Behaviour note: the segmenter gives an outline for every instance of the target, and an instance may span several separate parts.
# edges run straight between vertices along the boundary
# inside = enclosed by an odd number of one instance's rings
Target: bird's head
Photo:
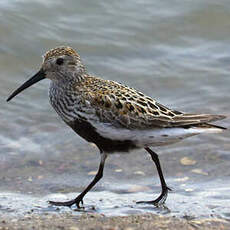
[[[74,81],[78,81],[82,79],[82,77],[85,73],[85,68],[81,61],[80,57],[76,51],[70,47],[59,47],[49,50],[43,57],[43,62],[41,67],[39,71],[31,78],[27,81],[21,86],[12,93],[6,101],[9,101],[18,94],[27,88],[41,80],[47,78],[53,81],[58,82],[65,84],[65,82]]]

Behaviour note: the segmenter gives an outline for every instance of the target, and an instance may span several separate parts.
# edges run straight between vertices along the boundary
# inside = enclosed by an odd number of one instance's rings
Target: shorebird
[[[58,206],[71,206],[75,204],[79,209],[83,203],[83,199],[86,194],[103,176],[103,171],[105,162],[107,155],[116,152],[127,152],[131,150],[143,148],[150,154],[152,159],[156,166],[161,184],[161,193],[158,198],[150,201],[140,201],[136,203],[146,203],[156,205],[164,203],[170,190],[165,181],[158,156],[150,147],[161,146],[174,143],[191,136],[206,132],[219,132],[226,128],[208,123],[226,118],[222,115],[196,114],[184,113],[176,110],[170,109],[133,88],[121,84],[114,81],[107,80],[94,76],[88,74],[85,67],[82,62],[78,53],[72,47],[58,47],[47,52],[43,57],[43,62],[39,71],[9,96],[8,101],[27,88],[39,81],[46,78],[50,79],[49,96],[50,102],[52,106],[65,123],[69,126],[79,135],[87,141],[95,144],[99,148],[101,159],[99,168],[95,177],[82,193],[72,200],[64,202],[49,201],[50,204]]]

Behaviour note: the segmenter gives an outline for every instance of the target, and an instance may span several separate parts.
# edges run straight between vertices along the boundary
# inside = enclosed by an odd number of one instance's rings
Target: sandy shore
[[[224,230],[230,229],[230,222],[222,219],[214,219],[190,220],[180,219],[172,217],[165,217],[153,214],[133,215],[122,217],[107,217],[100,214],[84,214],[80,216],[76,216],[71,214],[44,214],[40,215],[36,214],[28,214],[27,216],[14,218],[12,217],[1,217],[0,224],[0,230],[23,229],[23,230],[30,229],[46,229],[53,230],[51,229],[74,230],[132,230],[136,229],[151,230],[155,230],[164,229],[173,230],[177,229],[188,230],[200,229],[205,230]]]

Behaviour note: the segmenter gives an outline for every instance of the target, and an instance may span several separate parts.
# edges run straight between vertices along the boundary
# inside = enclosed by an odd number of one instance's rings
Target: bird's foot
[[[172,191],[173,190],[168,187],[164,187],[166,188],[163,188],[161,195],[156,199],[151,201],[139,201],[135,203],[140,204],[142,203],[145,204],[151,204],[157,206],[159,206],[165,203],[166,200],[168,195],[168,191]]]
[[[83,198],[78,196],[78,197],[72,200],[64,202],[48,201],[49,204],[56,206],[65,206],[70,207],[75,204],[76,204],[77,208],[80,209],[84,209],[83,204]],[[80,205],[81,203],[81,207]]]

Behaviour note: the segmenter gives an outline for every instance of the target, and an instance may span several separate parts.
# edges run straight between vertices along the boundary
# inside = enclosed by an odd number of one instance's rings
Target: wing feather
[[[101,122],[109,123],[115,126],[133,129],[146,129],[163,128],[180,127],[193,126],[223,119],[226,117],[222,115],[198,114],[189,114],[170,109],[161,104],[160,104],[153,99],[134,89],[123,85],[116,82],[94,77],[88,77],[88,80],[84,84],[85,90],[84,88],[85,95],[84,96],[94,109],[96,115]]]

